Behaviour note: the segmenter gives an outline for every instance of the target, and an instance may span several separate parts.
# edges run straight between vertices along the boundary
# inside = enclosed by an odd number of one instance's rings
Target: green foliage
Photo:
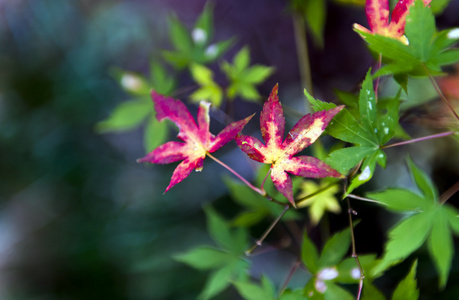
[[[338,265],[347,253],[351,242],[350,227],[333,235],[325,244],[320,255],[316,247],[305,233],[304,236],[301,255],[302,261],[308,270],[314,275],[304,288],[304,294],[310,299],[353,299],[354,297],[344,289],[334,283],[347,283],[345,278],[342,282],[340,275],[340,271]],[[357,278],[359,280],[360,274]]]
[[[349,143],[355,144],[355,146],[336,150],[330,154],[326,161],[330,165],[340,172],[346,172],[362,161],[360,174],[353,178],[346,192],[349,193],[353,190],[371,179],[375,171],[376,163],[383,167],[386,167],[386,156],[381,147],[389,141],[395,134],[398,123],[399,103],[398,98],[393,99],[389,102],[382,102],[376,103],[376,99],[371,76],[371,70],[369,70],[361,88],[358,104],[358,112],[359,120],[355,117],[356,113],[351,113],[348,109],[343,109],[334,119],[327,128],[327,133],[336,138]],[[335,104],[322,102],[315,99],[305,91],[305,93],[314,110],[319,111],[336,107]]]
[[[236,226],[249,227],[259,223],[267,218],[276,218],[282,213],[283,208],[277,204],[269,201],[260,195],[253,192],[250,188],[245,185],[240,183],[229,177],[225,177],[224,181],[229,190],[229,192],[233,200],[245,209],[237,215],[232,222],[232,225]],[[300,219],[300,215],[297,211],[290,210],[284,215],[283,220],[288,221]]]
[[[409,214],[404,218],[393,228],[389,231],[389,240],[386,245],[384,255],[381,264],[376,267],[373,272],[377,273],[394,264],[406,258],[420,247],[427,240],[428,250],[440,276],[439,286],[443,288],[446,284],[450,268],[454,250],[451,233],[451,229],[457,234],[457,230],[451,224],[457,223],[457,214],[455,209],[447,204],[441,203],[438,198],[438,193],[431,181],[424,172],[420,169],[409,159],[408,163],[410,171],[420,192],[419,194],[405,189],[388,189],[384,191],[371,193],[367,194],[368,197],[377,200],[391,210]]]
[[[231,229],[229,223],[216,213],[212,207],[208,206],[204,208],[207,218],[207,227],[210,235],[219,248],[215,248],[204,246],[199,246],[185,253],[175,255],[174,258],[178,261],[185,263],[194,268],[202,270],[213,270],[207,281],[205,286],[200,295],[200,299],[210,299],[223,291],[229,286],[231,281],[241,280],[245,278],[245,271],[248,267],[248,263],[243,259],[240,258],[244,251],[248,246],[248,237],[247,233],[243,228]]]
[[[435,26],[435,20],[432,12],[430,6],[425,6],[421,0],[416,0],[415,5],[410,8],[410,12],[407,18],[405,30],[409,42],[408,46],[397,40],[387,37],[371,34],[356,30],[368,43],[371,50],[381,54],[387,64],[377,71],[374,76],[378,76],[392,74],[407,74],[421,76],[427,76],[429,73],[434,74],[440,74],[442,66],[448,65],[459,61],[459,51],[456,49],[450,49],[451,45],[457,42],[457,38],[448,37],[448,31],[437,32]]]
[[[419,291],[417,288],[417,282],[415,277],[416,275],[417,261],[415,261],[412,266],[409,273],[407,275],[399,284],[394,292],[392,296],[392,300],[417,300],[419,297]]]
[[[190,97],[194,102],[199,102],[203,100],[206,100],[216,106],[219,107],[221,104],[223,96],[223,92],[219,85],[213,81],[213,72],[209,69],[201,65],[196,64],[192,64],[190,68],[191,74],[193,78],[200,86],[200,88],[194,92]]]
[[[238,96],[239,96],[243,99],[252,101],[257,100],[261,97],[254,86],[261,83],[274,72],[274,68],[261,65],[256,65],[250,66],[250,53],[248,47],[244,47],[235,55],[232,65],[225,61],[222,63],[221,68],[228,78],[229,81],[229,85],[227,89],[227,94],[230,100]]]
[[[162,51],[163,58],[175,67],[179,69],[190,66],[194,63],[199,64],[206,64],[215,60],[228,50],[232,43],[232,39],[215,43],[211,43],[213,36],[213,9],[211,4],[207,4],[195,24],[191,32],[189,32],[184,24],[174,15],[169,18],[169,33],[171,42],[175,49],[171,51]]]

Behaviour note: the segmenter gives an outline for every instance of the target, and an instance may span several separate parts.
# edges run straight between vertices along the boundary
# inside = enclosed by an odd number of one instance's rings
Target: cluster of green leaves
[[[424,5],[422,1],[418,0],[411,8],[406,23],[405,32],[410,44],[407,45],[395,39],[378,35],[371,34],[357,30],[358,33],[363,36],[372,51],[383,56],[383,60],[386,64],[374,74],[375,77],[392,74],[406,91],[406,88],[408,75],[421,76],[428,76],[430,73],[434,75],[441,74],[443,66],[452,64],[459,61],[459,50],[450,48],[452,45],[458,42],[459,38],[449,33],[453,30],[444,30],[437,33],[434,16],[430,7]]]
[[[234,39],[211,43],[214,32],[212,5],[207,4],[190,32],[176,16],[169,17],[169,34],[171,42],[176,50],[165,50],[161,53],[164,60],[171,65],[177,71],[188,68],[192,78],[200,87],[190,95],[190,99],[196,103],[206,99],[216,107],[220,107],[225,95],[224,88],[213,80],[213,71],[204,65],[214,62],[230,48]],[[113,68],[112,74],[123,90],[133,98],[116,106],[109,116],[96,125],[96,131],[100,133],[129,131],[146,123],[144,134],[144,144],[146,153],[164,142],[167,136],[166,124],[156,121],[154,108],[151,104],[150,93],[152,89],[163,95],[171,95],[175,90],[177,83],[174,77],[158,61],[152,60],[150,64],[150,78],[134,72]],[[244,47],[235,56],[232,65],[225,61],[221,64],[221,69],[228,79],[229,85],[226,91],[226,95],[230,101],[237,96],[247,100],[258,100],[260,96],[255,87],[273,73],[273,68],[260,65],[249,66],[250,62],[250,56],[248,48]]]
[[[207,4],[195,24],[191,32],[189,32],[185,25],[175,16],[170,17],[169,22],[169,33],[172,44],[175,48],[174,50],[166,50],[162,52],[164,59],[172,65],[179,69],[195,64],[206,64],[211,62],[220,57],[223,53],[227,51],[233,42],[233,39],[231,39],[211,44],[214,33],[212,5]]]
[[[398,97],[385,101],[380,101],[376,102],[376,98],[370,69],[367,74],[362,86],[358,100],[358,107],[352,103],[338,114],[327,128],[327,133],[335,138],[345,142],[353,144],[355,146],[339,149],[330,153],[325,162],[340,172],[347,172],[361,162],[361,171],[357,176],[353,177],[347,191],[348,194],[354,189],[368,181],[372,178],[377,163],[383,167],[386,166],[387,158],[382,148],[395,134],[398,126],[399,112],[399,104]],[[307,97],[312,106],[313,110],[318,111],[326,110],[336,107],[336,104],[323,102],[315,99],[305,91]]]
[[[249,263],[244,257],[244,252],[248,246],[248,232],[242,227],[231,229],[229,222],[224,219],[212,208],[209,206],[204,209],[206,211],[208,232],[218,247],[204,246],[199,246],[185,253],[174,255],[175,259],[192,267],[201,270],[213,270],[199,298],[202,299],[210,299],[223,291],[230,286],[231,282],[241,280],[247,280]]]
[[[379,192],[368,193],[367,196],[380,202],[388,210],[404,214],[405,216],[400,222],[389,231],[389,240],[386,245],[384,255],[381,263],[374,271],[379,272],[389,266],[407,258],[411,254],[424,244],[426,240],[429,252],[439,273],[439,285],[443,288],[446,284],[451,266],[454,249],[452,232],[459,236],[459,211],[452,206],[442,202],[439,198],[438,192],[430,178],[409,159],[408,162],[410,172],[420,192],[415,192],[405,189],[389,189]]]

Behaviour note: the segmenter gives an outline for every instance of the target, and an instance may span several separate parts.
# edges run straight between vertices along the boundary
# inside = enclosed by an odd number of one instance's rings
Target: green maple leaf
[[[372,271],[375,273],[381,272],[390,266],[406,258],[412,253],[420,247],[427,241],[427,248],[440,276],[439,281],[439,286],[443,288],[446,284],[451,266],[454,249],[451,233],[459,234],[459,212],[450,205],[440,202],[437,190],[427,175],[410,160],[408,160],[409,169],[420,192],[415,192],[405,189],[389,189],[380,192],[368,193],[367,197],[374,199],[385,205],[387,209],[398,212],[408,214],[399,223],[390,230],[389,235],[389,240],[386,245],[384,254],[381,264]]]
[[[213,36],[213,19],[212,4],[207,4],[190,32],[180,20],[174,15],[169,18],[169,34],[174,50],[167,50],[162,52],[164,59],[175,67],[179,69],[189,66],[194,63],[201,64],[205,64],[213,61],[222,55],[233,43],[233,38],[228,40],[215,43],[211,43]]]
[[[232,281],[242,281],[249,266],[247,261],[241,258],[249,244],[247,231],[244,228],[230,229],[230,224],[217,213],[212,207],[208,206],[205,210],[207,221],[208,232],[218,247],[206,246],[199,246],[184,253],[174,255],[174,259],[200,270],[212,270],[212,271],[200,295],[200,299],[210,299],[229,287]]]
[[[341,213],[341,208],[335,194],[339,192],[339,187],[336,185],[331,185],[328,183],[324,182],[319,185],[314,182],[310,180],[306,180],[302,182],[300,194],[295,198],[300,199],[307,197],[305,201],[300,200],[297,204],[298,208],[309,206],[309,213],[312,225],[317,225],[326,211],[329,211],[335,213]],[[310,198],[308,196],[315,193],[318,193]]]
[[[289,132],[287,137],[284,141],[285,120],[282,107],[277,94],[278,86],[276,85],[273,89],[268,100],[264,105],[260,118],[261,133],[266,144],[251,136],[237,136],[235,140],[241,149],[252,159],[262,163],[271,164],[271,178],[277,190],[281,192],[290,202],[295,207],[295,202],[293,198],[293,188],[292,181],[287,172],[299,176],[317,178],[332,177],[343,178],[341,174],[317,158],[308,156],[293,156],[317,140],[332,119],[344,106],[337,107],[326,111],[318,112],[312,115],[307,115],[300,119]]]
[[[368,181],[372,178],[377,163],[383,167],[386,165],[386,156],[382,148],[395,134],[398,123],[399,102],[397,98],[390,101],[376,101],[370,70],[367,74],[362,86],[359,97],[358,106],[358,114],[360,118],[358,121],[347,109],[343,109],[334,119],[327,128],[327,133],[336,138],[348,143],[354,144],[355,146],[337,150],[331,153],[325,162],[340,172],[346,172],[361,162],[360,173],[352,179],[350,184],[346,192],[349,193],[354,189]],[[333,109],[337,105],[330,103],[326,103],[315,99],[305,91],[306,96],[316,112],[328,109]]]
[[[254,86],[261,83],[274,72],[274,68],[261,65],[257,65],[249,66],[250,62],[250,53],[248,48],[244,47],[236,54],[233,60],[233,65],[232,65],[225,61],[222,63],[221,68],[228,78],[230,83],[227,89],[227,94],[230,99],[240,96],[242,99],[249,100],[257,100],[261,97]]]

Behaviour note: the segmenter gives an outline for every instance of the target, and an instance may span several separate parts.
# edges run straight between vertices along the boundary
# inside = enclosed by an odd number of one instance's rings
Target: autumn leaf
[[[408,45],[408,41],[404,34],[407,14],[408,15],[410,6],[416,1],[414,0],[402,0],[397,3],[392,13],[390,23],[389,20],[389,0],[366,0],[365,10],[370,29],[370,30],[359,24],[354,24],[355,29],[368,33],[376,34],[397,39]],[[428,5],[431,0],[423,0],[424,4]]]
[[[209,132],[209,111],[210,103],[202,101],[199,107],[196,123],[186,106],[179,100],[164,96],[152,91],[151,96],[155,106],[157,121],[161,121],[166,118],[174,122],[179,128],[178,138],[185,142],[170,141],[158,147],[144,157],[138,160],[138,162],[148,162],[158,164],[167,164],[183,160],[174,171],[170,182],[165,191],[166,192],[172,187],[183,180],[190,174],[192,170],[201,171],[203,167],[203,162],[206,154],[214,152],[233,139],[237,135],[253,116],[253,115],[239,121],[231,123],[227,126],[216,136]]]
[[[283,141],[285,125],[285,120],[282,107],[277,94],[278,90],[278,84],[273,89],[268,100],[264,105],[260,118],[260,123],[262,136],[266,144],[251,136],[240,136],[236,137],[236,141],[240,148],[252,159],[262,163],[271,164],[271,178],[276,188],[295,206],[292,188],[292,181],[287,172],[299,176],[316,178],[333,177],[343,177],[340,173],[329,166],[317,158],[308,156],[300,156],[294,157],[294,155],[306,148],[317,140],[332,119],[344,106],[340,106],[326,111],[322,111],[306,115],[299,120],[289,132],[287,138]]]

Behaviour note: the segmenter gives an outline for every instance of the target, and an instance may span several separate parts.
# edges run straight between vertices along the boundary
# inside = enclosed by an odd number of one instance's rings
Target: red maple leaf
[[[231,123],[227,126],[216,136],[210,133],[209,128],[209,111],[210,103],[203,101],[200,104],[197,116],[197,124],[184,104],[179,100],[164,96],[152,91],[151,95],[153,100],[156,112],[156,118],[160,121],[166,118],[174,122],[179,128],[178,138],[185,142],[170,141],[158,147],[144,157],[136,161],[141,162],[147,162],[159,164],[167,164],[183,160],[174,171],[170,182],[165,191],[166,192],[172,187],[186,178],[193,170],[201,171],[203,167],[203,162],[206,154],[214,152],[235,138],[235,137],[243,128],[253,116],[253,115],[239,121]]]
[[[295,206],[292,188],[292,182],[287,172],[299,176],[316,178],[333,177],[344,177],[341,174],[320,160],[316,158],[308,156],[293,156],[315,142],[328,125],[331,120],[344,106],[340,106],[327,111],[322,111],[306,115],[299,120],[289,132],[286,139],[283,141],[285,126],[285,120],[282,107],[277,94],[278,90],[278,84],[273,89],[268,100],[264,105],[260,118],[260,124],[262,136],[266,144],[264,144],[256,138],[249,136],[240,136],[236,137],[236,141],[240,148],[252,159],[262,163],[271,164],[271,178],[276,188]]]
[[[358,24],[354,24],[354,28],[361,31],[369,33],[377,34],[397,39],[398,39],[406,44],[409,43],[404,35],[404,31],[406,22],[406,16],[408,15],[410,6],[414,3],[415,0],[400,0],[396,5],[392,13],[390,23],[389,20],[389,0],[366,0],[365,10],[370,29],[370,30]],[[423,0],[424,4],[427,5],[432,1],[430,0]]]

